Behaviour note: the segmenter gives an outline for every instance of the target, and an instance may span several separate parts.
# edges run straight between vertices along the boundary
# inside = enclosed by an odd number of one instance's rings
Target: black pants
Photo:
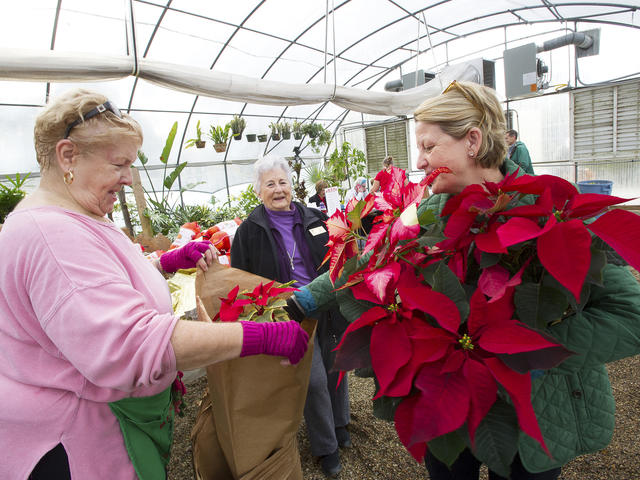
[[[63,446],[59,442],[59,444],[43,456],[33,470],[29,477],[29,480],[71,480],[70,470],[67,455]]]
[[[440,461],[428,451],[425,457],[425,463],[431,480],[469,480],[478,479],[481,462],[475,458],[469,450],[465,449],[449,469],[446,464]],[[538,473],[531,473],[525,470],[517,453],[511,466],[511,473],[509,480],[556,480],[559,476],[562,468],[558,468]],[[489,470],[489,480],[507,480],[503,477]]]

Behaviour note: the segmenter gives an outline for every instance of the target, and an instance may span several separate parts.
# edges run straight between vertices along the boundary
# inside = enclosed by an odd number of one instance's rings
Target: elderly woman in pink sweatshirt
[[[159,271],[169,272],[198,265],[204,271],[215,259],[215,250],[207,243],[193,242],[163,255],[155,268],[106,216],[112,211],[118,190],[131,183],[131,168],[143,139],[139,124],[102,95],[83,90],[74,90],[53,101],[35,120],[35,148],[42,175],[39,187],[21,202],[7,218],[0,236],[0,390],[4,396],[0,410],[0,478],[164,479],[171,441],[173,415],[171,389],[178,370],[192,369],[236,357],[263,353],[286,357],[292,364],[300,360],[306,349],[308,337],[296,322],[265,323],[215,323],[179,321],[173,313],[168,286]]]

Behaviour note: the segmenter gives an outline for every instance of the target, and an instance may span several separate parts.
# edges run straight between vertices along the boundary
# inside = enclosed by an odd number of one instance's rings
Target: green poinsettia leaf
[[[336,292],[336,300],[338,303],[341,313],[349,323],[351,323],[360,317],[363,313],[372,308],[374,304],[370,302],[356,299],[353,295],[350,289],[343,289]]]
[[[449,267],[444,262],[440,262],[434,274],[433,282],[432,286],[433,290],[441,293],[445,295],[455,303],[459,311],[462,322],[466,321],[470,310],[469,303],[464,289],[460,283],[457,277]]]
[[[444,463],[450,468],[460,454],[466,447],[465,441],[457,431],[454,431],[438,437],[428,443],[428,449],[437,459]]]
[[[290,320],[290,318],[288,314],[284,311],[279,310],[273,313],[273,321],[286,321]]]
[[[603,274],[602,272],[604,267],[607,263],[607,257],[604,251],[593,248],[591,250],[591,263],[589,269],[587,273],[586,280],[594,284],[599,286],[603,286]]]
[[[514,301],[517,315],[520,320],[531,327],[543,330],[550,324],[561,319],[569,304],[565,293],[557,289],[540,285],[536,283],[526,283],[516,286]]]
[[[493,471],[506,478],[510,478],[510,468],[518,448],[518,439],[519,433],[517,416],[513,407],[504,401],[498,398],[475,432],[475,443],[474,456],[487,465]]]
[[[435,273],[439,265],[438,263],[433,263],[421,269],[421,273],[424,279],[427,283],[429,285],[433,287],[435,280]]]
[[[392,397],[382,396],[378,398],[373,400],[373,413],[375,417],[383,420],[392,421],[394,420],[395,413],[397,406],[401,403],[404,398],[396,397]]]
[[[446,238],[444,234],[444,229],[443,224],[439,222],[428,226],[425,228],[423,224],[421,224],[422,230],[420,234],[417,239],[418,244],[424,247],[431,247],[438,243]]]
[[[352,231],[358,230],[362,227],[362,223],[360,215],[361,215],[362,209],[366,206],[366,202],[360,200],[351,211],[347,214],[347,218],[351,221],[351,227]]]
[[[354,256],[345,261],[343,268],[343,272],[341,278],[346,282],[350,275],[351,275],[357,271],[359,266],[358,257]],[[338,281],[335,286],[338,287]],[[344,284],[340,281],[340,285]]]
[[[484,269],[496,265],[499,261],[502,255],[494,253],[481,252],[480,268]]]
[[[417,238],[417,242],[420,246],[425,247],[432,247],[446,238],[444,235],[427,233]]]
[[[580,294],[580,302],[577,303],[573,294],[550,274],[546,274],[543,279],[543,286],[551,288],[563,292],[571,307],[577,312],[582,312],[590,296],[590,289],[591,291],[590,283],[584,281]]]
[[[437,218],[433,210],[424,208],[426,209],[419,210],[417,216],[418,214],[418,221],[420,225],[424,227],[432,224],[436,222]]]
[[[256,308],[250,308],[245,307],[245,312],[238,318],[239,322],[241,320],[246,321],[250,321],[255,317],[257,316],[257,310],[254,309]]]
[[[273,320],[273,311],[269,310],[265,310],[261,315],[257,315],[257,314],[253,317],[253,321],[259,323],[272,322]]]
[[[267,307],[265,308],[272,309],[276,309],[281,308],[287,305],[287,301],[283,299],[279,298],[271,298],[273,299],[269,299],[269,303]]]

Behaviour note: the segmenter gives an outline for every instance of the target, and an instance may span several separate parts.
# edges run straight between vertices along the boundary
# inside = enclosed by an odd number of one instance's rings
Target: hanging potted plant
[[[230,134],[231,125],[228,123],[223,126],[210,126],[209,136],[214,143],[214,149],[219,153],[226,151],[227,144]]]
[[[315,139],[317,137],[322,134],[325,129],[321,124],[315,123],[308,124],[304,124],[302,127],[302,133],[308,135],[311,139]]]
[[[259,134],[258,136],[257,134],[258,141],[262,143],[266,142],[267,140],[268,135],[266,134]]]
[[[279,131],[281,135],[283,140],[289,140],[291,137],[291,124],[285,121],[284,121],[280,123],[279,124]]]
[[[256,134],[246,134],[246,138],[248,142],[255,142],[256,140]]]
[[[231,128],[233,135],[232,135],[235,140],[241,140],[243,132],[246,126],[246,122],[245,119],[235,114],[230,122]]]
[[[202,131],[200,125],[200,120],[198,120],[196,126],[196,137],[188,140],[185,144],[185,148],[189,148],[195,145],[197,149],[198,148],[205,148],[206,141],[202,139]]]
[[[280,140],[279,125],[278,123],[274,122],[273,122],[269,124],[269,126],[271,130],[271,138],[275,141],[276,141]]]
[[[301,139],[303,135],[302,130],[302,123],[297,121],[298,120],[294,120],[292,130],[293,128],[293,133],[294,139],[299,140]]]
[[[332,135],[330,131],[326,129],[320,124],[312,124],[315,126],[320,127],[315,129],[313,137],[310,133],[310,136],[309,144],[316,153],[320,153],[321,147],[326,145],[327,146],[331,143]]]

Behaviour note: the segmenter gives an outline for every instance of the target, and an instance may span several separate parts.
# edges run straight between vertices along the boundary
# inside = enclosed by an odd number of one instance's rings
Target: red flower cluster
[[[272,281],[265,285],[261,283],[255,287],[252,292],[245,292],[239,293],[239,286],[234,287],[229,293],[227,298],[220,298],[221,302],[220,311],[214,316],[213,321],[237,321],[244,311],[247,305],[251,306],[258,316],[262,315],[266,307],[270,304],[272,299],[283,293],[297,291],[297,288],[285,287],[274,287],[275,282]]]
[[[640,235],[640,217],[624,210],[609,210],[591,223],[584,221],[627,199],[597,194],[580,194],[571,183],[554,176],[518,176],[509,174],[502,182],[471,186],[449,200],[442,213],[442,223],[423,211],[419,220],[417,207],[428,183],[402,185],[384,197],[368,197],[354,206],[346,217],[338,211],[329,219],[330,277],[333,282],[343,275],[346,260],[358,254],[355,242],[358,217],[370,212],[373,205],[384,213],[377,217],[363,253],[371,252],[368,262],[349,268],[347,282],[340,288],[349,288],[355,300],[373,305],[350,324],[337,350],[336,368],[343,371],[371,364],[379,386],[376,396],[403,398],[395,413],[395,424],[400,440],[419,462],[424,456],[428,442],[465,426],[473,447],[476,430],[504,389],[514,408],[520,429],[539,442],[548,454],[531,402],[531,369],[550,369],[572,354],[548,335],[521,322],[515,315],[514,293],[529,265],[541,266],[578,300],[591,262],[591,231],[607,243],[635,268],[640,268],[640,254],[635,246]],[[481,269],[469,301],[460,283],[465,283],[471,260],[480,267],[483,254],[511,257],[518,252],[518,268],[510,270],[496,262]],[[442,269],[452,272],[456,286],[438,284],[429,276]],[[439,241],[428,240],[439,227],[445,238]]]

